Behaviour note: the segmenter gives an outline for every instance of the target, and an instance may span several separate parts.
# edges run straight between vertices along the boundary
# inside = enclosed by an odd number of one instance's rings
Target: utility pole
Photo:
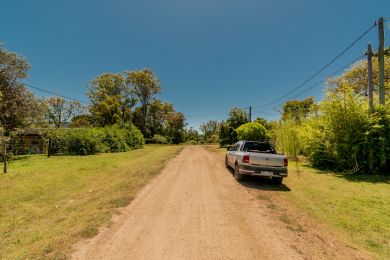
[[[253,107],[249,106],[249,122],[252,122],[252,108]]]
[[[372,113],[373,111],[373,89],[372,70],[372,55],[373,55],[372,51],[372,47],[371,43],[368,43],[368,47],[366,55],[367,55],[368,69],[368,89],[369,107],[369,112]]]
[[[378,21],[378,35],[379,39],[378,56],[378,73],[379,81],[379,101],[381,105],[385,105],[385,100],[384,79],[384,20],[382,16]]]
[[[373,86],[372,67],[372,55],[373,57],[372,47],[371,43],[368,43],[367,53],[366,51],[368,66],[368,88],[369,108],[369,113],[372,114],[374,110],[373,103]],[[373,149],[372,145],[370,145],[368,151],[368,157],[367,159],[370,172],[374,171],[373,170]],[[371,134],[368,138],[372,139]],[[369,143],[372,144],[372,142]]]

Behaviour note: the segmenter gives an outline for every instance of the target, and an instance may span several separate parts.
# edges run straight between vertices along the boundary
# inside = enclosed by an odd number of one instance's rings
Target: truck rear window
[[[243,151],[253,152],[266,153],[276,153],[272,146],[271,145],[267,143],[257,142],[247,142],[244,144]]]

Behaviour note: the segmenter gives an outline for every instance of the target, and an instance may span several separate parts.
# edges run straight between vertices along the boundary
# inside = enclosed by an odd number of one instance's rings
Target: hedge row
[[[48,146],[48,151],[49,155],[57,154],[86,155],[109,152],[123,152],[135,149],[142,148],[145,142],[142,134],[134,125],[131,129],[128,127],[123,128],[118,126],[111,126],[113,127],[97,128],[70,128],[48,129],[43,131],[43,137],[47,140]]]

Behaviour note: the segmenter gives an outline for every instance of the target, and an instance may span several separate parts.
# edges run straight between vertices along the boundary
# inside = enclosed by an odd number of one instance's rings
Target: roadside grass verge
[[[159,173],[166,161],[174,157],[183,148],[179,146],[146,145],[145,148],[122,153],[113,153],[85,156],[54,156],[50,158],[43,156],[31,156],[11,163],[9,173],[0,175],[0,259],[34,259],[38,258],[57,259],[65,259],[71,251],[71,245],[82,238],[90,238],[97,234],[100,227],[104,224],[109,224],[110,217],[117,212],[117,208],[127,206],[134,197],[137,191],[153,177]]]
[[[295,164],[289,168],[289,177],[283,182],[293,191],[286,194],[280,194],[285,198],[324,222],[340,231],[349,240],[375,254],[379,258],[387,259],[390,258],[390,178],[379,176],[360,176],[319,171],[300,164],[300,172],[298,173]]]
[[[276,188],[272,192],[276,193],[296,206],[340,233],[347,240],[359,247],[368,250],[381,259],[390,259],[390,178],[381,176],[358,175],[344,174],[320,171],[309,167],[302,163],[298,163],[299,169],[298,173],[295,161],[290,163],[289,170],[289,177],[285,178],[283,182],[291,191],[287,192],[280,191]],[[222,154],[226,154],[226,149],[215,146],[207,146],[206,149],[212,151],[217,151]],[[270,198],[265,195],[259,195],[259,200],[267,200]],[[282,221],[287,222],[287,218],[283,218]]]

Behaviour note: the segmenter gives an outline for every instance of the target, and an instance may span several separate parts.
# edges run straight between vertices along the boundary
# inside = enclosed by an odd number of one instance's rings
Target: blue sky
[[[311,0],[279,1],[241,0],[79,0],[56,1],[50,0],[2,0],[0,12],[0,40],[7,49],[20,53],[28,59],[32,66],[27,83],[45,89],[83,100],[87,100],[86,94],[88,82],[101,73],[151,68],[162,82],[163,90],[159,98],[173,103],[176,109],[186,115],[188,124],[197,128],[200,123],[211,119],[221,120],[227,117],[227,113],[231,107],[261,106],[279,97],[298,85],[328,62],[370,26],[379,16],[390,17],[390,0],[369,1],[365,0],[344,1],[338,0],[315,1]],[[310,83],[315,83],[351,61],[363,53],[369,40],[377,48],[377,33],[375,28],[327,70]],[[254,112],[254,117],[262,116],[268,119],[276,118],[278,114],[273,105]],[[301,98],[312,95],[319,99],[323,88],[319,86],[296,97]],[[386,25],[386,38],[390,30]],[[44,93],[34,92],[43,97]]]

